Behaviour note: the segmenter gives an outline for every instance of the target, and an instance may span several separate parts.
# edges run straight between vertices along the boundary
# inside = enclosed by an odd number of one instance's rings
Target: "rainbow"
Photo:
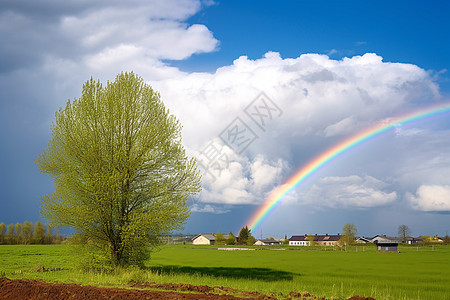
[[[380,135],[398,127],[450,112],[450,103],[445,104],[424,109],[396,118],[386,120],[351,137],[343,141],[332,147],[313,159],[300,169],[283,184],[274,190],[263,205],[247,220],[246,225],[254,232],[262,222],[274,209],[282,200],[285,196],[311,176],[348,151]]]

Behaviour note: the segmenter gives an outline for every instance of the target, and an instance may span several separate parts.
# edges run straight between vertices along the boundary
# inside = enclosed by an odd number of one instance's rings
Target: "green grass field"
[[[341,251],[326,251],[322,248],[294,248],[302,251],[218,251],[216,247],[204,246],[181,245],[165,246],[152,254],[152,259],[148,261],[146,270],[119,270],[114,273],[85,273],[75,270],[71,254],[65,245],[19,245],[15,246],[3,245],[0,248],[0,274],[9,278],[33,278],[53,281],[106,286],[118,286],[125,285],[131,280],[164,283],[184,283],[225,286],[248,291],[256,290],[265,293],[288,293],[292,291],[307,291],[314,295],[337,299],[344,299],[353,295],[370,296],[379,299],[450,299],[450,246],[404,247],[400,249],[400,253],[376,253],[374,246],[348,248],[347,252]]]

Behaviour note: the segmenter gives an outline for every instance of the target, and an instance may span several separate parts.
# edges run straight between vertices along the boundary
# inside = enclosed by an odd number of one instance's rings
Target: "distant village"
[[[235,245],[268,246],[279,245],[305,247],[315,246],[344,247],[351,244],[356,245],[366,244],[373,245],[380,251],[398,251],[398,245],[403,244],[412,245],[427,244],[431,243],[446,244],[450,243],[450,239],[448,235],[444,237],[432,236],[425,236],[417,237],[407,236],[403,238],[383,235],[376,235],[372,237],[367,237],[363,236],[355,237],[349,240],[344,236],[340,234],[334,234],[294,235],[289,238],[286,237],[277,239],[274,238],[256,239],[253,236],[249,235],[246,241],[240,241],[239,236],[237,237],[232,234],[210,233],[202,233],[202,234],[179,236],[183,241],[183,243],[190,243],[193,245]],[[177,243],[176,240],[172,240],[172,243]]]

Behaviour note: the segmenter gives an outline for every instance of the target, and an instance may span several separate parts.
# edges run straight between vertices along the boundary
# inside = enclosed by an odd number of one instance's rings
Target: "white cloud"
[[[433,212],[450,212],[450,185],[421,185],[417,190],[415,196],[407,192],[407,198],[410,202],[413,208],[417,210]]]
[[[338,135],[347,134],[352,131],[354,130],[354,122],[352,117],[348,117],[341,120],[334,124],[327,126],[324,131],[325,136],[328,137]]]
[[[285,163],[280,159],[272,162],[260,154],[252,159],[239,155],[227,146],[223,145],[222,141],[214,138],[213,143],[217,147],[218,151],[217,159],[211,160],[202,152],[208,152],[205,147],[199,152],[194,152],[193,154],[199,162],[200,169],[203,174],[202,183],[203,189],[199,202],[210,203],[241,204],[259,204],[263,202],[268,195],[272,188],[280,182],[282,171],[287,169]]]
[[[300,201],[305,204],[317,207],[346,208],[369,208],[381,206],[389,204],[397,199],[397,195],[395,191],[390,192],[385,190],[389,185],[382,181],[370,176],[361,177],[356,175],[343,177],[325,177],[320,179],[300,197]]]
[[[195,203],[195,204],[190,207],[192,208],[190,208],[192,212],[203,213],[223,214],[226,213],[230,212],[232,210],[223,207],[207,204],[203,205],[198,203]]]
[[[338,136],[349,136],[386,119],[402,115],[436,96],[437,87],[426,71],[414,65],[408,64],[383,62],[381,57],[371,53],[335,61],[326,55],[306,54],[296,58],[281,58],[277,52],[267,52],[262,59],[252,60],[242,55],[230,65],[219,68],[215,73],[192,73],[165,80],[150,82],[161,93],[162,98],[170,109],[184,124],[183,139],[190,149],[198,154],[204,146],[217,137],[238,116],[258,135],[258,139],[232,161],[215,182],[204,181],[203,201],[213,203],[243,204],[262,203],[270,191],[288,177],[287,165],[299,167],[307,162],[303,157],[312,158],[334,144]],[[345,191],[341,185],[342,198],[347,201],[331,201],[328,205],[347,205],[351,207],[370,207],[387,204],[398,198],[394,191],[386,192],[372,186],[366,177],[363,182],[355,183]],[[262,90],[284,111],[281,116],[267,121],[268,125],[263,132],[243,111]],[[391,165],[384,168],[395,172]],[[261,164],[260,157],[266,162]],[[277,174],[274,180],[271,174]]]
[[[3,71],[9,71],[17,68],[30,67],[48,61],[63,60],[76,63],[77,71],[89,76],[95,74],[102,76],[111,72],[115,74],[123,70],[141,71],[140,75],[150,79],[167,78],[164,72],[153,72],[156,64],[165,69],[162,59],[180,60],[185,59],[194,54],[214,51],[218,46],[218,42],[206,26],[199,24],[187,25],[186,20],[203,8],[199,0],[159,0],[153,1],[135,0],[125,3],[118,1],[97,1],[88,5],[79,1],[65,1],[59,4],[52,1],[43,1],[40,6],[33,9],[21,2],[7,4],[0,16],[0,34],[0,39],[9,41],[0,48],[0,54],[9,58],[8,66],[3,66]],[[172,72],[170,78],[177,74]]]
[[[203,144],[222,131],[235,116],[242,115],[245,107],[263,90],[284,111],[283,115],[271,125],[272,131],[261,136],[267,141],[264,146],[278,138],[291,138],[295,136],[319,135],[330,136],[355,132],[383,119],[403,113],[406,109],[435,95],[436,87],[426,71],[414,65],[397,63],[385,63],[379,55],[367,54],[341,60],[332,60],[327,55],[305,54],[297,58],[282,59],[278,53],[270,52],[260,59],[251,60],[244,56],[236,59],[232,65],[219,68],[214,74],[204,73],[195,73],[173,79],[151,82],[161,94],[173,113],[179,116],[185,126],[185,139],[196,145]],[[203,134],[197,134],[197,128],[204,128]]]

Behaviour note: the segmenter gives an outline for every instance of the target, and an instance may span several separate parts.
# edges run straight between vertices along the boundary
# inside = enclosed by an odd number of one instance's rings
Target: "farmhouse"
[[[341,237],[340,234],[334,235],[319,235],[315,234],[313,240],[315,245],[326,246],[335,246],[339,241]],[[295,235],[293,236],[289,239],[289,245],[292,246],[310,246],[310,241],[312,238],[306,234],[302,236]]]
[[[354,241],[357,243],[363,244],[367,243],[371,243],[372,242],[370,238],[360,237],[359,237]]]
[[[211,234],[199,234],[192,239],[192,243],[195,245],[214,245],[215,243],[215,234],[213,233]],[[224,234],[224,239],[228,239],[229,235],[228,234]]]
[[[419,243],[424,241],[420,238],[408,237],[406,239],[406,243],[409,244],[414,244]]]
[[[383,241],[387,239],[387,240],[394,241],[398,243],[402,242],[401,241],[401,239],[397,237],[391,237],[384,235],[377,235],[372,238],[369,240],[373,243],[375,243],[379,241]]]
[[[283,242],[272,239],[264,239],[262,240],[258,240],[253,244],[256,245],[281,245],[282,243]]]

